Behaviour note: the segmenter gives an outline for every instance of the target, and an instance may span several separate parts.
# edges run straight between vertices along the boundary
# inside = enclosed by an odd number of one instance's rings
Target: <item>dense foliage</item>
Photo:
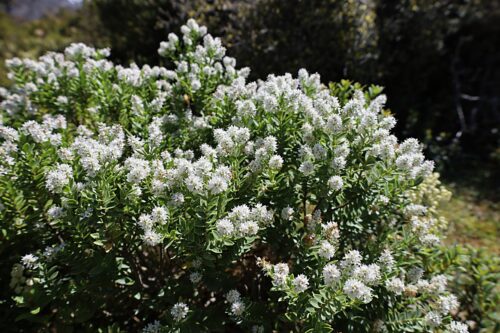
[[[109,51],[72,43],[63,53],[49,53],[36,60],[14,58],[8,62],[13,88],[1,90],[0,176],[2,280],[10,274],[10,289],[1,289],[6,317],[18,313],[14,330],[186,332],[265,332],[269,331],[352,332],[468,332],[468,325],[461,322],[459,301],[446,284],[464,264],[444,254],[439,242],[447,222],[439,215],[438,204],[450,196],[433,173],[433,163],[424,159],[421,146],[415,138],[399,142],[391,132],[397,121],[384,107],[386,99],[377,85],[367,88],[345,81],[325,87],[318,76],[299,69],[298,77],[269,75],[265,81],[247,82],[248,68],[237,69],[235,59],[226,56],[220,39],[207,35],[207,29],[190,19],[181,29],[181,37],[170,33],[157,52],[174,67],[120,66],[108,61]],[[474,308],[475,325],[482,325],[481,314],[493,308],[490,298]],[[463,289],[453,290],[460,298],[475,297]]]

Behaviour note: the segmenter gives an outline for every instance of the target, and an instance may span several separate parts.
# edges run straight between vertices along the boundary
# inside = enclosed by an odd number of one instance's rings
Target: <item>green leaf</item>
[[[126,277],[122,278],[115,280],[115,284],[116,283],[120,285],[132,285],[136,282],[134,280],[129,277]]]

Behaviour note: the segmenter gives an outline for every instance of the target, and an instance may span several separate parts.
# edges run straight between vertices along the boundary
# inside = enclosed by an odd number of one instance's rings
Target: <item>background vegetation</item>
[[[99,47],[111,46],[113,61],[126,64],[133,60],[140,64],[161,64],[156,48],[169,31],[176,31],[190,17],[194,17],[215,35],[220,36],[228,47],[228,54],[239,60],[239,66],[251,66],[251,79],[265,78],[269,73],[295,72],[302,67],[321,74],[324,81],[339,81],[346,78],[366,84],[374,83],[385,87],[389,107],[399,121],[397,129],[399,137],[415,136],[427,143],[427,155],[435,159],[443,174],[446,185],[453,190],[454,196],[444,208],[446,217],[450,220],[451,243],[467,243],[487,251],[458,249],[478,253],[468,265],[478,272],[475,278],[492,283],[498,279],[498,263],[484,265],[489,253],[500,254],[498,239],[500,224],[498,193],[500,174],[500,28],[500,2],[488,0],[368,0],[364,1],[326,0],[247,0],[243,1],[219,0],[178,0],[95,0],[86,2],[77,10],[67,9],[31,21],[9,15],[16,1],[0,1],[0,65],[0,86],[9,85],[3,61],[14,56],[35,58],[48,50],[62,50],[69,42],[80,41]],[[479,281],[456,280],[470,287],[462,297],[471,297]],[[498,329],[498,323],[491,325],[493,331]]]

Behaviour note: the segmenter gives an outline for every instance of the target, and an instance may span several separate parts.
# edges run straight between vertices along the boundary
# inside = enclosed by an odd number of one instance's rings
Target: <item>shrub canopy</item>
[[[378,86],[363,88],[345,81],[325,87],[318,76],[301,69],[297,75],[269,76],[265,81],[247,82],[248,68],[237,69],[235,59],[225,56],[225,48],[192,19],[181,28],[182,35],[168,34],[168,41],[162,42],[157,52],[171,61],[174,68],[115,65],[106,59],[110,51],[73,43],[62,53],[49,53],[37,60],[11,59],[8,64],[14,85],[10,91],[2,90],[0,184],[2,233],[1,246],[11,277],[10,292],[21,312],[17,320],[33,322],[36,328],[113,331],[142,329],[146,332],[299,331],[322,332],[421,332],[436,331],[467,332],[467,326],[455,320],[459,303],[447,289],[444,261],[435,251],[446,223],[438,214],[437,205],[449,196],[432,172],[434,163],[425,160],[418,141],[410,138],[400,143],[391,131],[397,121],[384,109],[385,97]]]

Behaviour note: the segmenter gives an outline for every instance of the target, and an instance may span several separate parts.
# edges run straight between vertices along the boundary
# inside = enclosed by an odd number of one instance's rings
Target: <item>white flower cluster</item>
[[[432,172],[435,164],[431,161],[425,161],[424,155],[423,155],[419,144],[416,139],[407,139],[400,145],[397,151],[398,156],[395,162],[396,166],[400,169],[408,172],[411,178],[424,177]]]
[[[349,298],[359,300],[364,303],[368,303],[372,301],[373,296],[372,295],[372,289],[360,281],[353,278],[354,279],[349,279],[344,283],[343,291]]]
[[[230,305],[230,312],[232,316],[238,317],[242,316],[245,310],[245,305],[242,300],[240,294],[237,290],[233,289],[226,294],[226,299],[227,301]]]
[[[260,228],[268,226],[273,221],[273,211],[268,209],[265,205],[258,204],[251,208],[246,205],[237,206],[232,209],[225,218],[218,220],[215,225],[218,234],[223,237],[244,237],[253,236],[257,234]]]
[[[71,146],[69,151],[60,151],[60,154],[66,159],[72,160],[72,156],[79,156],[79,160],[82,167],[86,172],[88,176],[93,177],[100,171],[102,167],[115,162],[122,156],[125,145],[125,135],[120,125],[108,126],[101,124],[99,126],[99,133],[96,139],[92,138],[92,132],[82,125],[78,127],[77,131],[79,135],[75,139]]]
[[[283,208],[280,215],[283,220],[288,221],[292,220],[293,218],[294,213],[294,209],[292,207],[288,206],[284,208]]]
[[[65,49],[64,53],[49,53],[41,57],[37,61],[28,59],[22,60],[15,58],[8,62],[10,71],[9,76],[14,78],[16,73],[23,73],[27,80],[16,85],[15,93],[5,91],[0,108],[10,115],[25,114],[37,114],[39,110],[47,107],[54,108],[60,111],[68,111],[74,100],[83,97],[69,94],[60,96],[61,87],[66,85],[67,80],[78,81],[80,88],[87,91],[87,101],[92,101],[85,111],[90,118],[96,117],[98,113],[108,113],[106,98],[100,90],[93,87],[93,82],[102,81],[103,77],[117,77],[117,82],[112,85],[112,93],[117,95],[124,103],[120,106],[123,110],[131,108],[133,115],[145,116],[147,110],[157,114],[172,97],[172,85],[182,86],[174,72],[161,67],[145,65],[141,68],[134,64],[127,68],[119,65],[116,66],[105,58],[109,56],[109,49],[97,50],[82,44],[72,44]],[[135,88],[148,87],[150,94],[133,95],[130,99],[125,85]],[[35,134],[42,134],[41,139],[46,136],[39,128],[35,127],[31,129]],[[53,100],[47,101],[46,95],[54,95]],[[81,74],[85,74],[85,80],[81,79]],[[51,143],[55,138],[50,138]]]
[[[10,166],[14,165],[16,160],[13,155],[18,151],[17,143],[16,143],[19,139],[19,133],[14,129],[10,127],[4,126],[0,124],[0,136],[3,140],[0,146],[0,175],[4,174],[8,172]]]
[[[162,326],[160,322],[156,320],[156,321],[153,322],[148,324],[142,329],[142,333],[160,333],[162,329]]]
[[[140,158],[134,157],[130,157],[126,160],[124,165],[128,172],[127,177],[127,181],[133,184],[140,184],[143,180],[147,178],[150,173],[151,169],[148,161]]]
[[[240,70],[235,70],[236,60],[233,58],[225,56],[226,49],[222,45],[220,38],[215,38],[208,34],[205,26],[200,26],[191,18],[187,23],[181,27],[182,37],[180,38],[174,33],[168,34],[168,41],[161,42],[158,50],[159,56],[168,57],[175,59],[176,71],[172,75],[177,81],[177,86],[182,81],[187,81],[191,91],[196,92],[201,90],[222,80],[233,80],[239,77],[245,78],[249,73],[249,69],[245,68]]]
[[[284,263],[279,263],[277,264],[264,267],[264,271],[265,270],[272,275],[273,280],[273,284],[278,287],[281,288],[291,287],[295,293],[301,293],[305,291],[309,288],[309,279],[304,274],[300,274],[295,277],[290,275],[289,268],[288,264]]]
[[[398,145],[397,138],[389,133],[395,124],[393,116],[382,115],[382,111],[386,98],[382,95],[367,103],[363,92],[357,91],[351,100],[341,107],[339,103],[320,82],[317,74],[310,75],[304,70],[300,70],[298,79],[293,79],[290,74],[279,76],[270,75],[267,80],[246,84],[240,80],[236,80],[228,87],[220,88],[215,95],[223,103],[227,97],[232,100],[238,111],[238,116],[232,119],[235,124],[244,122],[245,118],[253,117],[261,112],[274,114],[284,112],[290,117],[295,113],[295,117],[304,120],[301,130],[303,145],[300,150],[300,162],[299,171],[305,176],[311,176],[320,166],[329,165],[332,176],[328,179],[328,185],[334,192],[343,188],[343,180],[339,175],[346,166],[351,149],[362,150],[369,156],[376,157],[397,168],[410,178],[426,177],[432,171],[433,163],[424,159],[420,146],[415,139],[409,139]],[[353,140],[347,133],[358,133]],[[333,151],[329,152],[328,146],[333,147]]]
[[[411,204],[406,207],[404,211],[404,215],[410,220],[410,224],[412,231],[424,245],[431,246],[439,245],[440,241],[439,233],[444,226],[442,220],[435,218],[429,214],[427,207],[420,205],[415,204]]]
[[[31,91],[26,90],[20,91],[16,93],[7,93],[2,96],[2,102],[0,102],[0,109],[5,110],[5,114],[12,116],[26,112],[27,114],[31,114],[35,113],[36,109],[29,97]]]
[[[38,263],[39,258],[36,256],[32,254],[26,254],[28,255],[24,255],[21,259],[21,262],[24,267],[28,269],[32,269],[36,267]]]
[[[446,291],[447,281],[446,277],[443,275],[434,276],[430,281],[422,278],[423,276],[423,270],[415,267],[407,272],[406,281],[402,278],[398,277],[394,277],[386,281],[386,288],[397,295],[403,294],[410,296],[414,296],[418,293],[426,293],[436,295],[438,296]]]
[[[466,324],[455,321],[452,321],[449,325],[448,327],[449,333],[468,333],[469,331],[468,327]]]
[[[433,328],[440,326],[442,323],[442,317],[439,313],[434,311],[431,311],[426,314],[424,319],[425,319],[426,324]]]
[[[226,156],[234,154],[238,149],[240,149],[246,145],[250,138],[250,132],[248,128],[242,128],[234,126],[230,126],[227,130],[219,129],[214,130],[214,136],[217,143],[217,152],[222,156]]]
[[[331,221],[325,224],[322,224],[322,233],[325,238],[331,242],[332,242],[336,243],[340,236],[340,233],[337,222]]]
[[[87,58],[106,57],[110,55],[110,51],[108,48],[104,49],[97,50],[82,43],[73,43],[65,49],[64,53],[67,58],[71,60],[78,59],[76,58],[82,57]]]
[[[456,296],[451,294],[443,295],[446,291],[447,280],[444,275],[438,275],[433,277],[430,281],[422,278],[424,271],[418,267],[414,267],[407,272],[407,283],[401,277],[393,277],[385,281],[385,286],[388,291],[396,295],[404,295],[408,297],[416,297],[418,293],[423,294],[428,294],[431,298],[435,298],[435,301],[431,303],[433,310],[429,311],[424,318],[426,323],[432,327],[436,327],[441,325],[444,315],[453,314],[459,309],[459,304]],[[457,323],[458,328],[464,327],[463,324]]]
[[[318,252],[319,256],[327,260],[329,260],[334,257],[335,253],[335,246],[328,241],[324,240],[322,242],[321,240],[320,246]]]
[[[325,265],[322,271],[323,278],[325,285],[333,287],[334,286],[339,282],[340,282],[341,276],[341,272],[335,264],[331,263],[330,263],[326,265]]]
[[[192,152],[188,151],[175,151],[178,157],[172,158],[168,152],[162,153],[163,161],[155,160],[151,162],[154,172],[152,182],[153,192],[158,195],[163,194],[166,189],[178,191],[176,195],[176,201],[182,202],[182,192],[186,191],[192,194],[206,195],[208,194],[217,195],[227,191],[230,185],[232,177],[232,172],[229,167],[220,163],[216,159],[215,151],[207,145],[201,148],[207,156],[203,156],[193,162],[192,159]],[[164,165],[164,162],[169,165],[166,169]],[[150,169],[149,166],[147,169],[149,174]],[[146,164],[141,162],[144,166]],[[145,173],[143,170],[143,177]]]
[[[450,295],[446,296],[440,296],[438,300],[438,307],[440,312],[446,315],[454,312],[458,310],[459,306],[459,303],[456,296],[454,295]]]
[[[65,216],[65,212],[63,208],[58,206],[53,205],[47,212],[48,216],[52,219],[58,219]]]
[[[272,267],[272,272],[273,284],[277,285],[278,286],[282,286],[286,283],[288,275],[289,275],[289,268],[288,264],[284,263],[279,263],[273,266]],[[265,266],[264,269],[268,269]]]
[[[329,263],[323,267],[322,275],[325,286],[336,289],[342,286],[342,290],[350,299],[358,300],[364,303],[369,303],[373,299],[372,286],[378,286],[382,281],[382,271],[391,272],[394,260],[389,250],[385,250],[379,259],[380,265],[376,264],[362,264],[362,256],[358,251],[353,250],[346,253],[338,265],[333,263]],[[345,281],[343,285],[341,281]]]
[[[381,281],[381,268],[376,264],[372,264],[366,265],[361,263],[362,257],[358,251],[352,250],[345,254],[343,259],[340,263],[340,268],[341,266],[343,276],[348,278],[343,287],[343,292],[349,297],[353,299],[359,300],[364,303],[368,303],[371,302],[373,296],[371,286],[377,286]]]
[[[301,293],[308,289],[309,285],[309,281],[307,277],[303,274],[299,274],[298,276],[293,279],[292,284],[294,288],[294,289],[297,293]]]
[[[177,303],[172,307],[172,308],[170,312],[172,316],[175,321],[180,321],[184,319],[187,315],[189,311],[189,307],[184,303],[181,302]]]
[[[57,164],[55,168],[47,173],[46,178],[46,188],[51,192],[55,193],[59,193],[63,191],[64,187],[68,185],[73,176],[73,171],[71,166],[67,164]]]
[[[342,189],[343,185],[343,181],[341,177],[339,176],[333,176],[329,178],[328,183],[328,187],[333,190],[336,191],[338,191]]]
[[[387,290],[395,294],[396,295],[401,295],[405,290],[405,285],[403,280],[397,277],[394,277],[386,281],[385,285]]]
[[[380,266],[386,271],[391,271],[393,268],[396,262],[393,256],[391,251],[388,249],[384,249],[381,254],[378,261]]]
[[[138,218],[137,224],[142,228],[144,232],[143,237],[143,241],[148,245],[153,246],[159,244],[162,240],[162,235],[154,230],[159,226],[167,224],[169,220],[169,213],[167,207],[159,206],[154,208],[150,214],[143,214]]]
[[[70,164],[78,155],[78,160],[82,167],[87,173],[87,175],[93,177],[102,167],[107,165],[112,162],[116,162],[121,156],[123,151],[125,138],[122,128],[116,125],[110,127],[103,125],[99,125],[99,134],[97,140],[90,137],[92,133],[83,126],[80,126],[77,131],[80,135],[76,137],[73,143],[68,147],[61,147],[58,151],[59,158],[68,163],[60,163],[56,165],[54,169],[48,172],[46,176],[46,186],[48,190],[54,193],[60,193],[64,187],[68,185],[73,177],[73,170]],[[24,130],[34,137],[37,142],[43,142],[43,132],[38,131],[48,127],[32,122],[28,122],[23,127]],[[63,123],[62,118],[52,122],[51,129],[58,124]],[[77,182],[77,188],[81,189],[85,186]],[[47,118],[44,124],[49,124],[48,120],[55,120]]]
[[[37,143],[41,143],[48,142],[54,146],[60,146],[62,139],[61,134],[57,133],[53,133],[54,130],[59,129],[65,129],[67,125],[66,124],[66,119],[61,115],[55,116],[45,115],[42,123],[41,124],[34,121],[28,121],[22,125],[20,132],[24,134],[24,135],[31,136],[33,140]]]
[[[280,156],[275,154],[278,146],[276,138],[273,136],[269,136],[257,139],[255,143],[251,142],[247,143],[246,150],[249,156],[253,155],[254,159],[250,162],[249,167],[253,172],[257,172],[263,170],[267,166],[274,170],[279,170],[283,164],[283,160]]]
[[[43,56],[37,61],[29,59],[23,59],[13,58],[6,63],[8,67],[11,71],[27,71],[35,74],[34,82],[38,87],[47,84],[52,85],[57,88],[59,85],[58,79],[66,77],[73,78],[77,78],[79,75],[78,63],[83,63],[82,67],[85,72],[90,74],[94,70],[107,71],[114,67],[112,63],[102,59],[109,56],[109,49],[104,49],[96,50],[83,44],[70,44],[65,50],[64,54],[60,53],[50,52]],[[25,91],[29,93],[35,93],[36,89],[28,88]],[[11,72],[8,76],[13,77],[15,73]]]

